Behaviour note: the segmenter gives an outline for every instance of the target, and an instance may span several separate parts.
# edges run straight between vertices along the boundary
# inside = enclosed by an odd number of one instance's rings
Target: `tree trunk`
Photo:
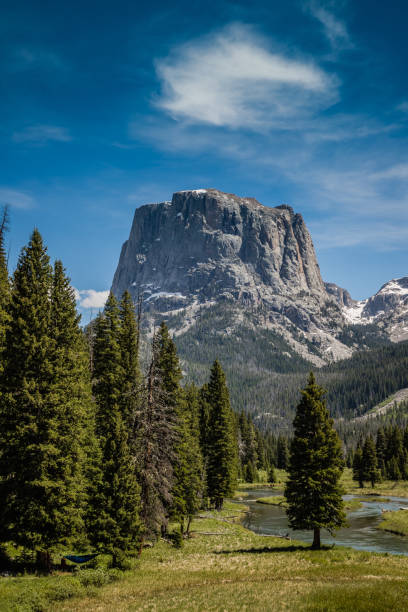
[[[321,545],[320,534],[320,528],[316,527],[314,529],[314,537],[312,547],[314,549],[320,549]]]
[[[37,550],[36,553],[36,561],[37,571],[43,574],[49,574],[51,571],[51,556],[49,551]]]
[[[189,538],[190,534],[190,526],[192,521],[192,517],[190,514],[188,517],[186,532],[186,534]]]

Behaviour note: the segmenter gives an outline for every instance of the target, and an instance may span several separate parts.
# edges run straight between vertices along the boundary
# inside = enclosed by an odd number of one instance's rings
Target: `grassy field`
[[[364,488],[360,488],[357,482],[353,481],[352,476],[352,469],[346,468],[343,473],[341,480],[342,485],[346,494],[354,494],[359,496],[366,495],[380,495],[384,497],[389,496],[404,497],[408,498],[408,481],[385,481],[376,484],[373,489],[367,481]],[[269,488],[279,491],[283,491],[285,483],[287,479],[287,473],[283,470],[276,470],[277,478],[277,482],[272,485],[266,482],[248,483],[241,482],[238,487],[239,492],[246,489]]]
[[[384,513],[383,517],[383,521],[379,524],[379,528],[399,535],[406,536],[408,535],[408,510],[398,510]]]
[[[77,579],[72,576],[40,578],[0,579],[0,610],[22,612],[47,610],[52,612],[113,611],[233,611],[237,610],[298,611],[380,611],[408,609],[408,558],[366,553],[343,548],[314,551],[300,543],[255,535],[236,522],[242,505],[230,503],[220,515],[205,513],[205,517],[194,521],[194,537],[186,542],[182,549],[176,549],[168,542],[160,541],[155,547],[144,552],[139,566],[123,574],[123,578],[64,601],[51,601],[44,607],[19,607],[16,601],[17,591],[39,592],[54,581],[65,583],[65,588]]]
[[[384,497],[390,496],[403,497],[408,498],[408,481],[384,481],[376,484],[374,488],[367,482],[365,488],[360,488],[357,482],[352,480],[352,470],[347,468],[344,471],[341,481],[346,493],[358,495],[380,495]]]

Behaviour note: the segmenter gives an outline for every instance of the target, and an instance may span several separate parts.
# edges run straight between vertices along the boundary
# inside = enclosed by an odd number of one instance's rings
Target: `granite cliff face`
[[[261,325],[280,334],[295,352],[317,363],[349,356],[352,351],[336,339],[345,322],[336,297],[322,281],[311,238],[301,215],[295,213],[290,206],[265,207],[253,198],[243,198],[211,189],[176,192],[171,201],[142,206],[136,210],[129,239],[124,243],[112,286],[113,292],[119,297],[127,288],[135,298],[142,294],[147,319],[152,321],[157,314],[169,319],[176,334],[182,334],[197,323],[197,312],[224,302],[230,305],[231,321],[227,327],[231,331],[237,324]],[[251,312],[251,323],[246,320]]]

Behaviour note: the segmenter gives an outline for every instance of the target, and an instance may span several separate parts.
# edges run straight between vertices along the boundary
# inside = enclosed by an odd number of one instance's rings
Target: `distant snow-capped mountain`
[[[380,327],[389,337],[394,342],[408,340],[408,277],[401,277],[403,278],[393,279],[383,285],[377,293],[371,297],[365,300],[342,304],[343,313],[347,321],[352,324],[366,325],[374,323]]]

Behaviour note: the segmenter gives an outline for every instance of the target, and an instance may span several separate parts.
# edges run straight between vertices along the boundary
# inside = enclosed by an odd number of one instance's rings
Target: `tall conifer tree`
[[[127,414],[122,414],[122,385],[124,378],[124,370],[120,344],[121,332],[119,309],[115,296],[110,293],[103,313],[98,316],[95,326],[95,333],[93,359],[94,363],[94,392],[97,404],[97,428],[102,458],[102,477],[94,500],[99,506],[92,536],[94,544],[102,545],[112,556],[114,566],[119,566],[124,555],[137,546],[141,530],[139,515],[140,503],[140,491],[136,480],[134,466],[128,445]]]
[[[312,529],[314,533],[313,548],[320,548],[320,529],[325,528],[332,532],[345,524],[345,515],[343,510],[342,491],[339,482],[344,465],[340,441],[333,427],[333,422],[330,418],[323,397],[325,393],[324,389],[317,385],[313,373],[311,373],[306,387],[301,391],[302,398],[298,406],[294,422],[294,436],[291,447],[289,470],[289,477],[284,491],[288,502],[287,513],[290,525],[295,529],[307,530]]]
[[[162,353],[163,345],[160,329],[154,336],[152,342],[152,355],[143,395],[142,405],[136,421],[136,447],[138,451],[136,459],[136,467],[141,490],[141,516],[145,529],[145,534],[149,536],[156,536],[160,531],[166,529],[168,521],[168,513],[171,506],[174,481],[175,446],[179,436],[177,419],[171,395],[166,388]]]
[[[5,235],[8,228],[8,209],[7,206],[3,209],[3,214],[0,223],[0,375],[4,369],[3,360],[3,353],[5,348],[6,336],[6,332],[10,318],[9,312],[10,292],[10,282],[8,273],[7,258],[5,247]]]
[[[229,394],[224,373],[217,359],[212,366],[209,383],[207,389],[207,400],[210,407],[208,434],[207,486],[210,499],[217,510],[221,510],[225,498],[232,494],[236,485],[237,473],[237,444],[233,416],[230,405]]]
[[[121,410],[131,441],[137,412],[140,408],[142,381],[139,362],[139,331],[135,315],[135,308],[130,294],[127,290],[123,295],[120,304],[120,322],[119,345],[121,356],[121,363],[123,371],[123,375],[121,387]]]
[[[80,335],[73,294],[61,264],[57,263],[53,275],[40,233],[35,230],[27,247],[23,249],[14,274],[10,306],[11,321],[6,336],[4,386],[0,406],[2,452],[0,462],[0,494],[2,501],[1,524],[4,537],[39,552],[41,557],[55,545],[66,542],[79,535],[82,528],[82,511],[84,495],[84,483],[82,475],[83,458],[80,446],[84,422],[83,403],[90,400],[89,390],[83,382],[86,378],[84,362],[79,355]]]
[[[370,434],[366,439],[363,447],[362,456],[362,467],[364,475],[364,479],[370,481],[373,488],[374,488],[375,484],[380,478],[380,473],[378,469],[377,462],[376,450],[373,438]]]

